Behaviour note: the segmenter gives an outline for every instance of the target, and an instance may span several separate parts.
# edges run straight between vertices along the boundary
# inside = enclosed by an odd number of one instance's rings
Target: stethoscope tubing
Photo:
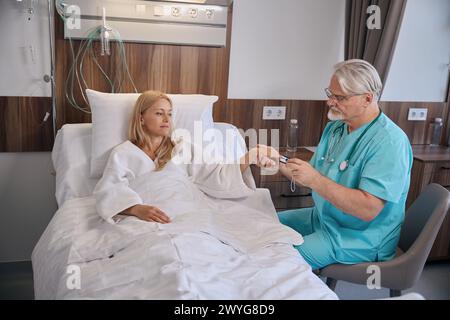
[[[351,159],[352,159],[357,148],[358,147],[360,142],[369,129],[377,122],[383,113],[380,109],[380,112],[378,116],[367,126],[363,132],[358,138],[356,142],[354,143],[347,159],[343,161],[339,164],[339,170],[342,172],[346,170],[347,169]],[[340,138],[342,140],[344,125],[345,127],[345,123],[342,123],[341,125],[334,129],[332,134],[332,138],[334,141],[334,138],[338,129],[341,131]],[[331,154],[330,149],[331,149],[330,145],[327,151],[326,157],[329,158]],[[332,147],[334,149],[336,145],[336,143],[330,140],[330,144],[334,144]],[[322,157],[322,161],[323,160],[327,159],[324,157]],[[335,162],[333,158],[331,162]]]

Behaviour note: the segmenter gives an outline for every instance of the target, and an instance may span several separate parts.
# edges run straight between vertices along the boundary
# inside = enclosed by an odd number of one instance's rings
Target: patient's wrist
[[[128,208],[123,211],[122,210],[122,214],[132,216],[136,216],[136,210],[138,205],[134,205]]]
[[[247,164],[249,165],[256,164],[257,162],[257,150],[256,148],[252,148],[246,155],[246,159],[245,159]]]

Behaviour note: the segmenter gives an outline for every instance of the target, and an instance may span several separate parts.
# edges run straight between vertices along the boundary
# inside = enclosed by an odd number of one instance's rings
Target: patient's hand
[[[255,164],[259,167],[264,168],[270,168],[278,166],[278,161],[280,156],[277,150],[271,147],[264,145],[257,145],[257,148],[252,148],[249,152],[250,163]]]
[[[171,222],[170,218],[162,211],[156,207],[147,205],[135,205],[124,211],[125,214],[130,215],[136,216],[138,218],[145,221],[155,222],[165,224]]]
[[[267,168],[277,167],[280,155],[274,148],[263,145],[257,145],[257,147],[253,148],[240,159],[240,169],[242,173],[252,164],[255,164],[260,167]]]

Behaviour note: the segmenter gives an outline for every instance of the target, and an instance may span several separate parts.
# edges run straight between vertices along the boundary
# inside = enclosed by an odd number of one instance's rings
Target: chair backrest
[[[409,250],[412,246],[419,247],[422,255],[428,255],[434,242],[438,232],[447,213],[449,207],[450,191],[437,184],[429,184],[422,192],[406,212],[398,246],[405,252]]]

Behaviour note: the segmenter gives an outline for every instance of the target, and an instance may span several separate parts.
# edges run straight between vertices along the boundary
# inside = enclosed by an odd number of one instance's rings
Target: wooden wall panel
[[[287,124],[290,119],[298,119],[299,123],[299,144],[304,145],[315,145],[319,142],[321,133],[326,123],[326,118],[327,108],[325,102],[321,101],[261,100],[227,100],[225,108],[226,113],[216,120],[231,123],[244,130],[252,128],[259,129],[280,129],[280,146],[285,146],[287,137]],[[286,120],[280,121],[272,121],[262,120],[263,106],[287,106]],[[269,137],[271,132],[268,132]]]
[[[41,151],[47,151],[51,150],[53,143],[53,129],[51,116],[43,123],[46,112],[51,113],[51,98],[7,97],[0,97],[0,152],[18,152]]]
[[[438,117],[442,118],[445,125],[448,111],[448,107],[447,103],[403,102],[383,102],[379,105],[389,118],[390,118],[403,129],[410,139],[411,144],[428,144],[431,140],[430,124],[433,120],[433,119]],[[412,122],[407,120],[408,116],[409,108],[428,108],[428,120],[423,122]],[[443,131],[445,133],[445,127]]]
[[[125,43],[125,49],[130,73],[139,92],[149,89],[154,89],[166,92],[190,94],[195,93],[218,95],[220,100],[214,105],[214,121],[229,122],[245,130],[250,128],[261,129],[281,129],[280,144],[284,146],[286,139],[285,126],[290,118],[297,118],[300,123],[300,144],[305,145],[316,145],[319,141],[321,133],[327,121],[326,117],[327,109],[325,101],[235,100],[227,100],[229,62],[232,24],[232,12],[230,7],[228,24],[227,47],[221,48]],[[53,142],[51,118],[42,125],[36,125],[36,119],[42,119],[46,111],[51,109],[51,98],[12,98],[0,97],[0,151],[51,151]],[[63,38],[63,23],[57,16],[55,22],[56,42],[57,123],[58,130],[65,123],[91,122],[90,115],[72,108],[65,96],[65,85],[67,76],[72,63],[72,57],[69,42]],[[403,128],[410,138],[413,144],[427,143],[428,124],[422,122],[414,123],[406,121],[409,106],[428,107],[430,119],[438,116],[447,119],[448,107],[446,103],[382,103],[382,107],[386,114]],[[89,87],[95,90],[110,92],[109,88],[91,59],[87,58],[84,63],[85,76]],[[119,59],[117,45],[112,43],[112,55],[108,57],[100,57],[100,45],[97,41],[94,45],[94,51],[102,68],[109,74],[114,75]],[[287,106],[287,121],[262,121],[262,110],[265,105]],[[124,81],[124,92],[134,92],[133,87],[129,81]],[[81,101],[81,92],[76,89],[75,94],[77,101]],[[78,48],[80,41],[74,41],[74,50]]]

